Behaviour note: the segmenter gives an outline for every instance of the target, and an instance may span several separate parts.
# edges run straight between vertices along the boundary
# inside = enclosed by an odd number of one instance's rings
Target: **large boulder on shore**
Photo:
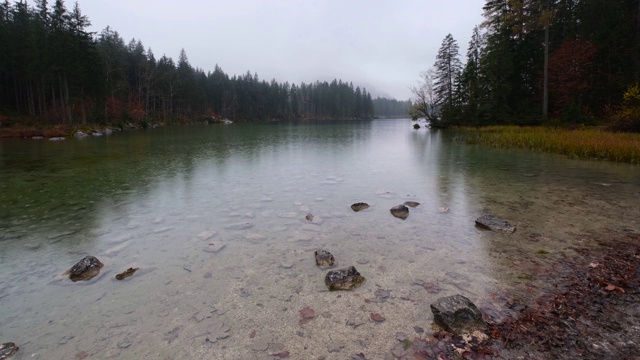
[[[511,233],[515,232],[516,228],[514,225],[512,225],[505,220],[496,217],[492,215],[483,215],[475,220],[475,224],[479,227],[485,229],[491,230],[497,232],[507,233]]]
[[[467,297],[460,295],[445,297],[438,299],[435,304],[431,304],[431,310],[434,316],[434,322],[446,330],[455,334],[459,335],[464,333],[468,333],[486,328],[486,324],[479,309]]]

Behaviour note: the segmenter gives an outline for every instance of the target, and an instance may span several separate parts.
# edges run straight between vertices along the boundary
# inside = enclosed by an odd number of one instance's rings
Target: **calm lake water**
[[[289,354],[290,359],[347,359],[360,352],[368,359],[384,359],[396,343],[395,333],[426,336],[433,331],[429,305],[439,297],[463,293],[494,318],[505,312],[495,295],[524,300],[549,286],[539,276],[564,257],[609,237],[640,232],[640,166],[568,159],[562,156],[471,146],[454,141],[455,133],[411,129],[411,120],[378,120],[365,122],[237,124],[161,128],[120,133],[104,137],[58,141],[11,139],[0,140],[0,343],[12,341],[21,347],[15,359],[275,359]],[[354,265],[367,280],[360,288],[347,292],[326,292],[324,271],[315,266],[314,250],[327,249],[337,258],[337,269]],[[87,282],[73,282],[60,275],[86,255],[95,255],[105,264],[99,276]],[[474,220],[485,213],[499,216],[518,226],[516,233],[505,235],[476,229]],[[391,216],[388,209],[409,200],[421,202],[404,221]],[[132,266],[141,268],[131,277],[119,282],[114,276]],[[367,202],[372,207],[356,214],[349,207],[356,202]],[[300,311],[307,306],[315,310],[313,319],[302,322]],[[373,312],[387,318],[379,324],[369,318]],[[313,213],[313,223],[304,217]]]

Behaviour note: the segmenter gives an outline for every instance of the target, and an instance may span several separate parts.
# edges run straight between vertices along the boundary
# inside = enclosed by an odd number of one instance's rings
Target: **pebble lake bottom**
[[[640,194],[640,167],[631,165],[567,159],[561,156],[467,145],[453,141],[454,133],[413,128],[410,120],[244,124],[172,127],[119,133],[104,137],[57,141],[14,139],[0,141],[0,343],[13,342],[21,349],[10,359],[348,359],[361,353],[368,359],[392,359],[397,333],[424,337],[436,331],[429,305],[442,296],[462,294],[495,319],[510,311],[494,301],[496,293],[526,300],[549,289],[550,284],[538,280],[536,275],[581,248],[592,246],[605,236],[640,232],[638,198]],[[353,266],[367,280],[351,291],[328,291],[323,280],[328,270],[316,267],[314,253],[321,248],[335,256],[335,270]],[[104,265],[92,280],[72,282],[61,274],[88,254],[97,257]],[[474,220],[483,215],[496,215],[517,227],[511,235],[476,228]],[[403,220],[390,215],[390,209],[409,200],[421,203]],[[114,277],[130,268],[140,268],[122,281]],[[350,206],[363,201],[370,207],[356,213]]]

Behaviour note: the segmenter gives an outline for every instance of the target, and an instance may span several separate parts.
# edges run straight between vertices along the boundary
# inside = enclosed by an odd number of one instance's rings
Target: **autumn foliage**
[[[580,108],[583,102],[585,93],[591,88],[589,73],[591,72],[594,57],[597,52],[596,47],[590,42],[579,40],[570,40],[564,42],[551,56],[549,62],[549,81],[551,100],[556,106],[557,109],[564,109],[568,107]]]
[[[619,107],[615,107],[610,117],[609,128],[615,131],[625,131],[640,132],[640,87],[637,83],[628,87],[623,96],[623,104]]]

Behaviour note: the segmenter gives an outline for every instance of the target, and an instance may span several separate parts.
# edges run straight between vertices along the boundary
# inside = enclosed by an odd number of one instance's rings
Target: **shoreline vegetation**
[[[560,154],[576,159],[604,160],[632,164],[640,164],[640,134],[634,133],[619,133],[602,130],[597,128],[573,129],[546,127],[492,126],[479,128],[461,127],[456,129],[463,133],[456,136],[456,140],[463,141],[468,144],[480,144],[498,148],[511,148],[526,149],[531,151]]]

